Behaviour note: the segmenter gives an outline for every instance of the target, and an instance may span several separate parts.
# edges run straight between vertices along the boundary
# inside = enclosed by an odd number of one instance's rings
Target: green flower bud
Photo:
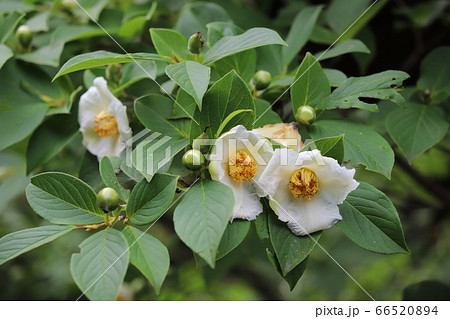
[[[192,145],[193,149],[198,150],[200,150],[201,153],[206,153],[209,151],[210,145],[208,145],[203,143],[202,144],[203,140],[207,139],[208,135],[204,132],[195,139],[194,140]]]
[[[119,83],[122,71],[122,65],[120,64],[110,64],[106,69],[106,77],[108,81],[115,83]]]
[[[201,32],[197,32],[190,37],[188,41],[188,47],[189,51],[195,54],[199,54],[202,49],[205,42],[205,40],[202,35]]]
[[[106,213],[115,210],[119,205],[119,197],[117,192],[113,189],[109,187],[107,187],[100,190],[100,191],[97,195],[97,205]]]
[[[62,0],[61,5],[62,3],[63,8],[67,10],[71,10],[75,8],[76,6],[76,4],[74,0]]]
[[[33,35],[31,29],[26,25],[21,25],[17,30],[15,34],[15,36],[17,40],[23,48],[29,48],[30,45],[32,41]]]
[[[316,113],[314,109],[310,106],[304,105],[306,106],[302,106],[297,110],[296,114],[296,118],[299,123],[305,125],[309,125],[313,123],[316,118]]]
[[[184,154],[182,158],[182,164],[187,168],[191,170],[196,171],[200,169],[204,164],[205,162],[205,158],[203,154],[198,150],[194,149],[191,149]]]
[[[253,77],[253,81],[254,87],[258,90],[262,90],[268,87],[272,80],[271,74],[268,72],[263,70],[259,70],[261,71],[256,72]]]

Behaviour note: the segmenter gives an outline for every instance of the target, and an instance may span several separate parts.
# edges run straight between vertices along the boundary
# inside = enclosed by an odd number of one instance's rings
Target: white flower
[[[269,124],[259,128],[252,130],[259,133],[263,136],[271,139],[275,141],[280,144],[293,149],[298,152],[302,146],[301,136],[298,132],[298,128],[295,122],[285,123]]]
[[[132,135],[126,112],[126,108],[108,89],[106,80],[102,77],[99,77],[94,80],[94,86],[90,87],[88,91],[81,96],[79,106],[79,118],[80,130],[83,135],[83,145],[93,154],[97,156],[99,160],[104,156],[112,155],[119,156],[126,146],[126,142]]]
[[[209,171],[212,179],[223,183],[229,186],[233,190],[235,202],[231,220],[238,218],[253,220],[262,212],[263,208],[258,197],[264,195],[254,182],[254,180],[258,180],[271,157],[273,152],[271,144],[257,132],[248,131],[244,126],[239,125],[220,136],[216,141],[213,152],[210,157]]]
[[[358,187],[359,183],[353,179],[355,173],[355,169],[348,169],[339,165],[335,159],[321,156],[320,151],[316,150],[298,153],[290,149],[276,149],[265,170],[257,182],[269,194],[270,205],[281,221],[287,222],[290,229],[295,235],[306,235],[321,230],[330,228],[337,222],[342,219],[337,205],[343,203],[347,195]]]

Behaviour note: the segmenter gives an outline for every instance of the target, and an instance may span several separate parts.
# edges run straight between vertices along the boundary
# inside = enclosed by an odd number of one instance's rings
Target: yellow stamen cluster
[[[244,150],[239,150],[236,152],[236,156],[230,156],[228,163],[229,170],[229,174],[234,181],[239,182],[246,182],[251,181],[256,174],[257,170],[257,165],[253,157]]]
[[[94,130],[98,136],[103,137],[109,137],[118,134],[118,128],[117,121],[114,115],[104,111],[102,111],[95,117],[94,122],[99,124],[94,127]]]
[[[314,172],[306,168],[302,168],[295,171],[291,176],[289,182],[289,189],[295,199],[302,197],[309,200],[313,198],[319,191],[319,185],[317,176]]]

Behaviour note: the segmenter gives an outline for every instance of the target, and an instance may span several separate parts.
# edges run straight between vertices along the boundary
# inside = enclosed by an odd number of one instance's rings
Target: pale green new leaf
[[[107,228],[94,234],[85,240],[80,245],[81,252],[72,255],[70,266],[70,271],[75,282],[83,294],[87,296],[90,300],[109,301],[116,300],[119,290],[125,276],[129,260],[129,251],[128,244],[122,233],[115,229],[111,228]]]
[[[122,231],[127,241],[130,248],[130,263],[134,265],[150,282],[154,288],[156,293],[158,294],[169,269],[170,261],[169,253],[167,249],[158,239],[147,233],[141,231],[134,227],[128,226]]]
[[[62,173],[51,172],[49,173],[43,173],[32,177],[31,182],[26,189],[26,196],[29,203],[36,213],[42,217],[53,223],[59,224],[80,225],[91,224],[100,222],[104,220],[104,214],[96,204],[96,194],[87,184],[75,177],[68,174]]]
[[[234,205],[234,198],[232,190],[227,186],[219,182],[210,180],[198,180],[187,192],[183,197],[177,206],[174,213],[174,222],[175,230],[181,240],[197,254],[201,256],[211,267],[214,267],[216,258],[217,250],[223,234],[231,216]]]
[[[373,252],[386,254],[403,253],[409,253],[398,214],[394,206],[388,197],[376,188],[366,183],[361,183],[358,188],[349,194],[343,204],[339,205],[339,209],[343,219],[337,223],[337,227],[345,233],[350,239],[363,248]]]
[[[68,233],[75,228],[72,226],[51,225],[26,229],[11,233],[5,236],[0,239],[0,265],[20,255],[47,243],[48,243]]]

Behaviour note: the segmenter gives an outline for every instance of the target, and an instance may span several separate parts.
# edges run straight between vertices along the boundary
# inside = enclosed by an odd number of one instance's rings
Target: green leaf
[[[64,43],[52,43],[41,47],[36,50],[29,53],[16,55],[17,59],[36,64],[40,65],[44,65],[54,67],[59,67],[60,63],[59,60],[64,47]]]
[[[169,136],[164,136],[156,132],[152,133],[149,131],[148,136],[136,146],[131,155],[131,159],[128,160],[136,170],[140,172],[149,182],[155,174],[155,173],[170,163],[173,157],[186,147],[190,141],[188,138],[172,138]],[[146,133],[144,131],[140,133]]]
[[[189,3],[184,6],[181,12],[175,27],[176,30],[181,33],[187,38],[191,36],[193,33],[200,32],[204,35],[208,34],[207,33],[206,25],[211,22],[220,22],[218,21],[230,22],[230,19],[227,14],[225,10],[220,6],[214,3],[206,2],[195,2],[193,3]]]
[[[267,198],[263,198],[262,201],[263,207],[263,211],[256,217],[255,222],[255,227],[258,238],[262,240],[270,238],[269,232],[268,219],[268,214],[272,213],[273,215],[273,211],[270,208]]]
[[[177,60],[184,59],[188,56],[188,46],[186,38],[181,34],[174,30],[168,29],[163,29],[151,28],[150,31],[151,38],[157,52],[162,56],[166,56],[174,58]]]
[[[333,87],[337,87],[341,85],[347,78],[347,77],[342,71],[334,69],[329,69],[325,68],[323,70],[327,77],[331,86]]]
[[[1,69],[5,62],[13,56],[13,52],[12,51],[8,46],[1,44],[0,45],[0,69]]]
[[[322,99],[330,94],[331,88],[328,79],[317,60],[309,53],[307,53],[298,70],[295,76],[294,83],[291,88],[291,96],[294,115],[296,113],[298,108],[305,105],[316,106],[320,103]]]
[[[432,100],[437,99],[437,103],[444,99],[450,95],[450,46],[443,46],[445,47],[440,47],[434,50],[430,53],[422,60],[420,68],[420,77],[417,83],[418,88],[425,90],[430,90],[430,97]]]
[[[114,94],[118,93],[125,89],[131,85],[145,78],[156,79],[157,75],[157,64],[153,61],[140,61],[135,63],[130,63],[123,65],[122,70],[122,75],[119,82],[119,87],[113,91]]]
[[[69,42],[83,39],[87,39],[102,36],[108,36],[102,29],[97,26],[91,25],[75,25],[71,24],[69,25],[62,25],[58,26],[52,34],[51,37],[50,43],[62,43],[64,44]]]
[[[2,16],[2,14],[0,11],[0,44],[1,44],[5,43],[12,34],[16,28],[19,23],[25,15],[24,13],[20,13],[13,10],[12,12],[5,16]],[[2,3],[2,7],[4,5],[3,1]]]
[[[98,169],[99,165],[97,157],[86,150],[81,160],[80,169],[79,167],[78,177],[92,187],[95,192],[100,191],[105,186],[102,179]]]
[[[377,105],[364,102],[360,100],[361,97],[381,99],[382,100],[390,100],[395,103],[401,105],[405,105],[405,99],[397,92],[399,91],[398,87],[401,86],[403,81],[410,77],[407,73],[400,71],[386,71],[374,74],[369,76],[361,77],[350,77],[336,89],[326,98],[322,100],[319,106],[322,109],[333,109],[337,108],[341,109],[358,108],[369,111],[374,112],[378,111]]]
[[[120,199],[124,201],[128,200],[131,191],[125,189],[121,186],[115,173],[115,169],[119,167],[114,167],[109,157],[110,156],[103,156],[100,162],[99,171],[105,186],[112,188],[117,192]]]
[[[27,173],[31,172],[52,158],[57,154],[79,134],[79,126],[76,117],[72,115],[61,114],[49,118],[32,134],[27,150]]]
[[[253,76],[256,70],[256,62],[257,60],[256,51],[252,49],[223,58],[213,64],[215,68],[220,77],[226,74],[232,70],[234,70],[240,75],[244,82],[249,83]]]
[[[53,79],[53,81],[59,77],[65,74],[71,73],[77,71],[91,68],[103,66],[116,63],[132,63],[138,61],[158,61],[170,63],[173,62],[171,59],[161,56],[157,54],[148,53],[142,54],[129,54],[123,55],[115,53],[104,51],[97,51],[79,55],[72,58],[65,63],[58,72]]]
[[[237,219],[230,223],[229,223],[224,232],[217,251],[216,260],[218,260],[222,258],[233,250],[240,245],[247,235],[250,228],[250,222],[246,220]]]
[[[158,219],[170,206],[173,200],[176,188],[178,176],[157,173],[149,183],[144,179],[137,184],[133,189],[127,205],[127,216],[130,217],[132,222],[138,225],[143,225],[148,224]]]
[[[254,98],[256,113],[256,120],[254,124],[254,127],[258,128],[268,124],[272,124],[281,123],[283,122],[279,115],[274,111],[271,108],[271,106],[269,102],[265,100],[257,98]]]
[[[373,252],[386,254],[403,253],[409,253],[405,240],[400,220],[397,212],[394,206],[388,197],[376,188],[366,183],[360,183],[359,187],[348,195],[343,204],[339,205],[339,209],[343,219],[337,223],[337,227],[348,237],[358,245],[363,248]]]
[[[184,61],[179,63],[166,66],[166,74],[174,81],[185,91],[193,97],[199,107],[200,111],[202,108],[202,99],[208,87],[210,76],[211,69],[199,63],[192,61]]]
[[[290,272],[294,270],[300,263],[304,261],[311,252],[320,238],[321,236],[321,232],[316,232],[308,236],[297,236],[292,233],[287,226],[287,224],[279,221],[274,213],[270,213],[268,219],[271,242],[280,265],[281,272],[282,276],[286,276]]]
[[[323,6],[319,5],[320,6],[315,6],[307,7],[301,10],[296,16],[292,24],[289,32],[286,39],[287,47],[282,47],[281,52],[282,58],[282,62],[284,66],[288,66],[303,47],[307,42],[312,32]]]
[[[313,56],[319,61],[328,59],[346,54],[351,53],[365,53],[369,54],[371,52],[367,47],[362,41],[354,39],[350,39],[339,43],[329,49],[330,50],[318,52]]]
[[[111,301],[116,299],[127,269],[129,260],[129,250],[127,242],[122,233],[115,229],[111,228],[107,228],[94,234],[85,240],[80,245],[81,252],[72,255],[70,266],[70,271],[75,282],[84,295],[85,295],[91,300]]]
[[[394,111],[389,114],[386,120],[386,128],[389,134],[394,141],[406,155],[410,163],[418,155],[424,152],[436,144],[447,134],[449,126],[442,111],[439,107],[432,106],[428,106],[411,102],[406,109],[399,109]]]
[[[223,234],[231,216],[234,205],[234,197],[230,188],[222,183],[210,180],[199,180],[185,194],[177,206],[174,212],[174,222],[175,230],[181,240],[197,254],[201,256],[211,267],[215,267],[216,253]]]
[[[265,28],[252,28],[240,35],[224,37],[211,47],[206,53],[204,57],[204,64],[209,65],[227,56],[253,48],[272,44],[287,45],[275,31]]]
[[[188,118],[192,119],[194,115],[197,105],[195,101],[192,96],[182,89],[177,90],[176,103],[174,103],[174,107],[173,114],[168,117],[168,119],[173,119]]]
[[[341,135],[333,137],[322,138],[312,141],[308,143],[303,147],[301,151],[308,151],[316,148],[321,151],[321,155],[324,156],[331,157],[337,160],[341,165],[344,159],[344,135]]]
[[[272,254],[268,248],[266,248],[266,253],[270,263],[272,264],[275,269],[279,272],[282,277],[288,284],[291,292],[295,287],[298,282],[306,269],[306,267],[308,262],[308,258],[307,258],[302,262],[294,268],[294,269],[284,276],[282,274],[280,265],[276,257]]]
[[[156,294],[158,294],[169,269],[170,262],[169,253],[166,247],[157,239],[151,235],[134,227],[128,226],[123,230],[123,234],[127,240],[130,248],[130,263],[134,265],[151,283],[155,290]]]
[[[380,173],[390,179],[391,172],[394,162],[394,152],[387,141],[375,131],[362,124],[349,120],[321,120],[313,123],[308,130],[310,135],[314,139],[344,135],[344,146],[345,150],[344,157],[344,161],[350,161],[354,166],[364,165],[367,170]]]
[[[207,30],[207,38],[206,36],[208,46],[211,47],[216,43],[222,38],[226,36],[232,36],[240,34],[244,32],[240,27],[230,22],[225,22],[217,21],[219,22],[214,22],[206,24]]]
[[[43,173],[32,177],[31,182],[26,189],[26,196],[29,203],[36,213],[42,217],[53,223],[60,224],[83,225],[97,223],[104,220],[104,214],[96,204],[96,194],[87,184],[73,176],[63,173],[55,173]]]
[[[20,255],[47,243],[48,243],[70,232],[75,227],[71,226],[49,225],[50,226],[45,226],[27,229],[8,234],[0,239],[0,265]]]
[[[197,109],[195,118],[200,120],[200,127],[196,127],[192,124],[191,137],[195,138],[207,127],[209,127],[207,133],[213,139],[224,121],[229,115],[238,110],[255,110],[253,99],[247,86],[235,71],[232,71],[214,83],[204,96],[203,103],[203,108],[200,113]],[[226,131],[239,124],[243,125],[251,130],[255,117],[255,112],[243,112],[229,120],[228,124],[221,128]]]
[[[141,97],[135,101],[135,111],[138,118],[145,127],[149,129],[171,137],[180,138],[189,136],[189,121],[185,119],[179,119],[173,120],[169,119],[173,112],[173,101],[165,96],[155,94],[152,94]]]

